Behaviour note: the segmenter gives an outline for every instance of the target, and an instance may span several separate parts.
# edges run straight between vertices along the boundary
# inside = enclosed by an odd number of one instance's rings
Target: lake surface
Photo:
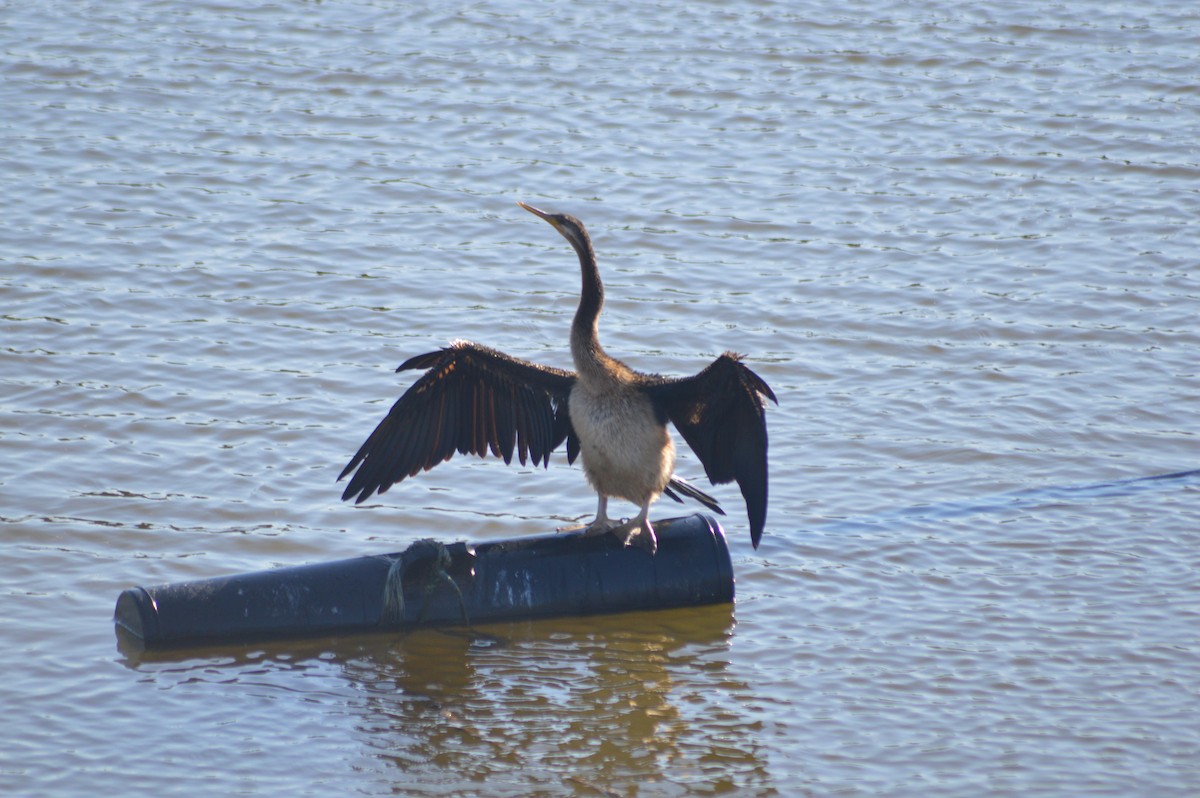
[[[481,4],[133,2],[0,4],[0,170],[5,218],[0,237],[0,791],[7,795],[592,795],[1186,796],[1200,793],[1200,235],[1200,15],[1192,3],[899,3]],[[515,201],[578,214],[592,231],[609,295],[601,333],[608,350],[644,370],[692,374],[726,348],[744,353],[781,399],[770,411],[772,501],[762,547],[752,550],[737,488],[719,487],[737,582],[736,605],[493,626],[485,639],[446,630],[150,653],[117,642],[110,615],[121,589],[401,550],[418,538],[483,541],[541,533],[591,517],[596,499],[561,453],[545,471],[461,456],[357,508],[340,502],[336,474],[410,379],[396,364],[462,336],[550,365],[569,366],[565,342],[580,277],[568,245]],[[680,474],[701,477],[695,458],[681,457]]]

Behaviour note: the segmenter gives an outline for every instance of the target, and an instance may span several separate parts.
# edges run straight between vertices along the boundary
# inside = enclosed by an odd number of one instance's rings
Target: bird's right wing
[[[456,341],[446,348],[409,359],[396,370],[426,369],[425,373],[401,396],[339,475],[338,480],[355,471],[341,498],[361,503],[375,492],[384,493],[391,485],[449,459],[456,453],[500,456],[509,464],[515,448],[520,462],[548,463],[549,454],[567,438],[569,459],[578,452],[578,443],[570,424],[567,400],[576,375],[569,371],[541,366],[468,341]]]

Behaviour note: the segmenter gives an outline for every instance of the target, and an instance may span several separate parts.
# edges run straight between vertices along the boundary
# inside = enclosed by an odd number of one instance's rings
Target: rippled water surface
[[[1196,275],[1200,205],[1200,16],[1191,3],[638,3],[483,3],[418,10],[400,3],[1,3],[0,454],[0,789],[7,795],[938,795],[1193,795],[1200,791],[1200,279]],[[592,230],[609,294],[601,332],[608,348],[643,370],[688,374],[726,348],[741,351],[781,398],[770,412],[772,499],[763,546],[751,549],[737,489],[720,487],[737,578],[737,606],[496,626],[484,638],[437,632],[153,653],[117,643],[110,614],[121,589],[402,549],[418,537],[494,541],[589,518],[595,499],[562,456],[546,471],[460,457],[357,508],[341,503],[335,475],[408,380],[394,365],[460,336],[562,367],[579,278],[570,248],[515,200],[579,214]]]

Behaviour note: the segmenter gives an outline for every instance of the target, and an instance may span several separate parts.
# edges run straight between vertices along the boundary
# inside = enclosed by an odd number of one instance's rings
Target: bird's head
[[[551,213],[537,208],[523,202],[517,202],[521,207],[551,224],[573,247],[577,252],[582,254],[591,251],[590,239],[582,222],[575,217],[568,214]]]

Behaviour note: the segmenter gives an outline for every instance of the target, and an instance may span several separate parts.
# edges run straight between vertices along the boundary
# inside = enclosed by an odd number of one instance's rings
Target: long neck
[[[571,350],[576,370],[582,374],[592,374],[602,369],[608,359],[598,341],[598,323],[604,300],[604,291],[590,240],[584,239],[581,245],[575,246],[580,262],[582,282],[580,300],[571,328]]]

